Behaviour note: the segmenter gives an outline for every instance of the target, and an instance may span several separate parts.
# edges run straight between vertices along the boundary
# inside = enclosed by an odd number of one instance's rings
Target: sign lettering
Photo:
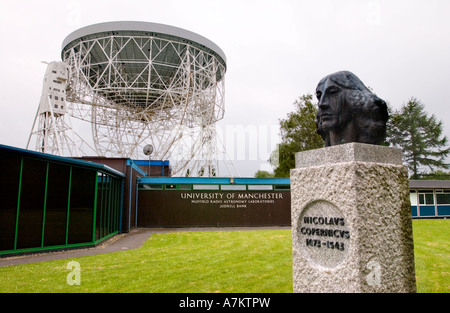
[[[279,192],[230,192],[226,193],[222,192],[184,192],[180,194],[180,198],[186,200],[190,200],[190,203],[195,204],[209,204],[218,205],[221,209],[243,208],[247,208],[247,205],[254,204],[275,204],[279,200],[283,200],[283,194]]]

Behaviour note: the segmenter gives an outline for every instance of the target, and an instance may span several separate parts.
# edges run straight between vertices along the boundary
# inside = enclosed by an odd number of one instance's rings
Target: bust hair
[[[355,131],[355,142],[380,145],[384,140],[386,135],[386,125],[388,118],[388,114],[386,102],[370,91],[357,76],[350,72],[346,71],[336,72],[323,78],[319,83],[316,90],[320,90],[322,85],[325,84],[328,79],[342,88],[342,101],[345,101],[345,105],[349,107],[351,116],[350,118],[353,122]],[[317,132],[324,140],[326,146],[330,146],[329,130],[325,130],[322,126],[319,109],[316,119]]]

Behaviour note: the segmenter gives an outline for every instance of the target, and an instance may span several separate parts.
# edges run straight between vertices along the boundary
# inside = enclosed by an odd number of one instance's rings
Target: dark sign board
[[[167,190],[139,190],[138,201],[138,227],[207,227],[215,226],[219,227],[232,226],[290,226],[290,191],[219,191]]]

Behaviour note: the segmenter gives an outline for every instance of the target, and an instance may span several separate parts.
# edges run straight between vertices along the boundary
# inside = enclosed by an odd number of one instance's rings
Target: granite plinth
[[[302,168],[312,166],[316,166],[328,164],[333,164],[349,162],[365,162],[391,164],[395,164],[402,165],[402,149],[383,146],[373,145],[358,143],[347,143],[349,144],[338,145],[296,153],[295,164],[295,168]]]
[[[298,168],[291,170],[291,214],[293,249],[293,282],[294,292],[416,292],[415,279],[412,228],[407,170],[401,163],[401,154],[398,149],[357,143],[353,143],[303,152],[295,155]]]

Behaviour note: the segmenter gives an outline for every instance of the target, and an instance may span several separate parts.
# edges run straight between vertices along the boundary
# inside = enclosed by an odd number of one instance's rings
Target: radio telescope
[[[66,111],[72,117],[89,123],[91,128],[93,148],[98,156],[138,158],[145,145],[150,144],[154,147],[152,159],[170,160],[173,174],[197,176],[201,171],[205,177],[217,175],[218,163],[215,123],[224,117],[224,95],[226,64],[225,53],[213,42],[195,33],[183,29],[161,24],[142,22],[108,22],[88,26],[75,31],[66,37],[62,45],[61,59],[67,70],[67,76],[63,82],[65,86],[65,110],[57,116],[62,117]],[[38,130],[31,133],[43,133]]]

